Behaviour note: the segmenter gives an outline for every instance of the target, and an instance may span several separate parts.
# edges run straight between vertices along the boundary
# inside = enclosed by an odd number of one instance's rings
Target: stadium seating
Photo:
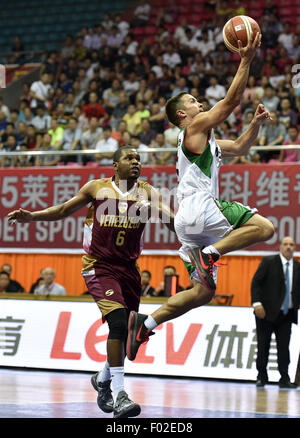
[[[105,12],[113,13],[111,12],[123,11],[131,7],[134,2],[133,0],[119,0],[112,2],[100,0],[89,0],[89,2],[69,0],[29,0],[25,2],[21,2],[18,0],[11,0],[1,12],[0,17],[1,36],[0,37],[0,52],[10,52],[13,44],[13,38],[20,34],[25,50],[55,50],[59,48],[64,40],[67,34],[71,34],[75,35],[83,26],[92,26],[101,20]]]

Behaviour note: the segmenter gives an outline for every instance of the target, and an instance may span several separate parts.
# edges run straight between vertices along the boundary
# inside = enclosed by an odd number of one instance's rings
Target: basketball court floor
[[[140,404],[142,409],[139,418],[300,418],[300,389],[282,390],[275,384],[266,385],[264,389],[257,389],[254,383],[241,382],[178,378],[166,378],[126,375],[125,389],[133,400]],[[88,373],[17,369],[13,368],[0,368],[0,418],[99,418],[111,419],[113,414],[106,414],[99,410],[96,402],[97,394],[90,384],[90,376],[94,373]]]

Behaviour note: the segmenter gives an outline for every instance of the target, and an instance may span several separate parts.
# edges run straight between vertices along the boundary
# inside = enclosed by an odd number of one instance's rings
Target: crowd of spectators
[[[189,23],[187,17],[180,14],[180,8],[175,1],[169,0],[169,6],[156,10],[155,21],[152,5],[143,0],[135,11],[133,19],[128,23],[120,14],[113,15],[106,14],[98,24],[91,28],[84,27],[76,36],[68,35],[59,51],[49,53],[41,68],[40,80],[24,85],[18,109],[10,109],[0,100],[0,149],[7,151],[52,151],[52,155],[9,157],[0,158],[0,166],[51,166],[59,164],[111,165],[113,152],[119,147],[128,144],[140,150],[143,164],[174,164],[176,159],[174,152],[146,153],[149,147],[175,147],[177,140],[178,128],[168,123],[165,112],[166,100],[180,91],[189,92],[205,104],[208,109],[225,96],[237,68],[239,56],[228,51],[223,43],[222,36],[223,25],[230,17],[240,14],[247,15],[248,11],[237,0],[233,9],[224,1],[209,2],[207,6],[214,11],[211,20],[201,20],[197,26]],[[291,66],[300,62],[300,25],[295,27],[289,22],[280,20],[278,8],[272,1],[266,0],[266,5],[259,22],[263,33],[262,46],[251,65],[249,80],[240,105],[234,112],[216,131],[216,138],[234,139],[244,131],[251,121],[258,103],[262,102],[272,114],[272,121],[266,122],[259,134],[258,145],[299,144],[300,106],[300,87],[296,85]],[[226,163],[298,161],[298,152],[289,150],[284,152],[257,152],[235,159],[227,159]],[[135,28],[149,24],[156,25],[156,32],[152,37],[136,38]],[[56,150],[71,151],[97,149],[97,155],[55,155]],[[171,23],[177,23],[173,31],[167,26]]]

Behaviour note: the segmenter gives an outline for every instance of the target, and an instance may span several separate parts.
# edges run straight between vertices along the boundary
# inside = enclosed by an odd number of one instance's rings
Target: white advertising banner
[[[242,307],[206,306],[193,310],[178,318],[158,326],[148,343],[142,345],[134,362],[125,359],[125,373],[140,374],[247,380],[256,380],[256,342],[255,321],[252,308]],[[103,324],[98,307],[93,302],[81,302],[45,301],[2,299],[0,309],[0,366],[6,366],[85,371],[99,371],[106,360],[106,343],[108,332],[107,322]],[[290,350],[291,363],[289,371],[291,379],[295,378],[300,348],[300,328],[293,323]],[[277,368],[276,341],[272,338],[268,367],[269,381],[278,381],[280,377]],[[141,304],[139,311],[148,315],[160,306],[157,304]]]

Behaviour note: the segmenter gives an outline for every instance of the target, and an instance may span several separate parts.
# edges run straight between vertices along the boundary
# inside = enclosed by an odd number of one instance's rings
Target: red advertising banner
[[[82,251],[83,227],[87,212],[87,208],[82,209],[73,215],[61,221],[49,222],[40,222],[9,224],[6,216],[10,211],[21,208],[32,211],[44,209],[51,206],[60,204],[72,198],[84,184],[93,179],[113,176],[113,171],[111,167],[88,168],[54,167],[52,168],[14,168],[0,169],[0,252],[22,252],[26,251],[37,252],[53,252],[78,253]],[[167,227],[160,222],[148,223],[145,228],[144,237],[144,251],[150,250],[153,255],[156,251],[160,254],[162,250],[171,254],[177,250],[179,246],[175,233],[169,231]],[[177,181],[176,169],[172,167],[145,167],[140,178],[147,181],[156,188],[168,193],[171,189],[176,187]]]
[[[37,252],[82,252],[83,224],[88,209],[84,208],[72,216],[58,222],[36,222],[28,224],[9,225],[6,217],[9,212],[20,207],[31,211],[38,210],[62,203],[73,197],[84,184],[92,179],[112,176],[113,172],[111,167],[88,168],[55,167],[51,168],[7,168],[0,171],[0,242],[2,252],[26,251]],[[275,226],[275,235],[267,242],[254,245],[239,253],[253,254],[278,251],[279,243],[283,236],[290,235],[294,237],[297,244],[300,243],[300,166],[296,164],[264,165],[223,165],[220,174],[220,200],[237,201],[258,209],[259,214],[269,218]],[[179,246],[176,236],[160,222],[147,224],[144,235],[144,253],[176,253]],[[171,192],[171,204],[176,192],[177,178],[175,166],[143,167],[141,178],[160,190],[167,201]]]

